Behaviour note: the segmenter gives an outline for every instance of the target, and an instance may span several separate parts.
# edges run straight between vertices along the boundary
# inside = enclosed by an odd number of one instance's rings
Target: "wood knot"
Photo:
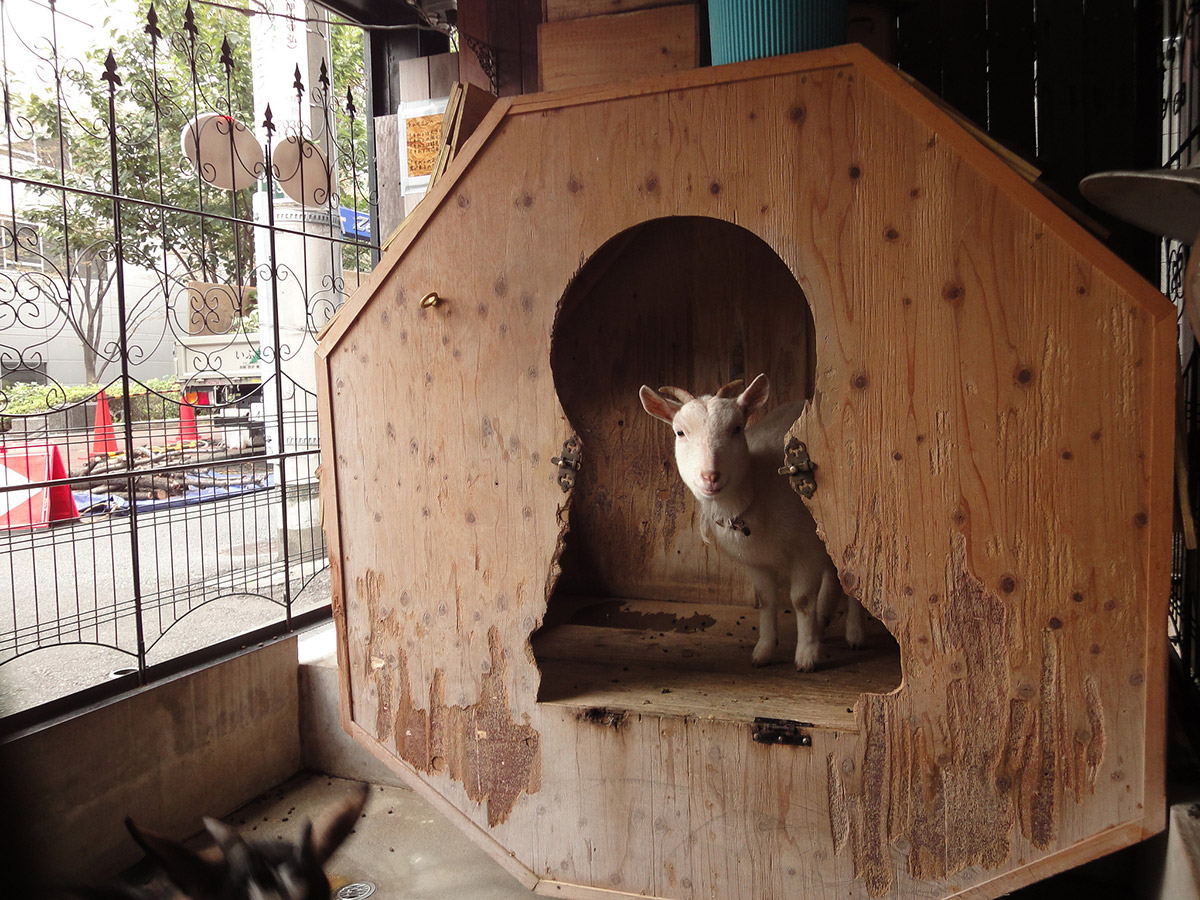
[[[788,117],[790,121],[796,124],[802,124],[807,116],[806,109],[803,105],[798,105],[791,108],[788,113]]]
[[[715,195],[713,196],[720,194],[722,188],[720,183],[714,180],[709,187],[710,194]]]
[[[1017,369],[1014,373],[1014,379],[1016,383],[1025,386],[1031,384],[1035,376],[1029,367],[1023,366]]]
[[[855,164],[849,167],[848,173],[851,180],[857,180],[861,175],[861,169],[859,165]]]
[[[965,289],[960,285],[956,283],[947,283],[943,289],[942,295],[945,300],[955,306],[960,306],[965,296]]]
[[[867,387],[869,382],[866,373],[856,373],[851,379],[851,387],[857,390],[863,390]]]
[[[1001,577],[999,583],[1000,590],[1006,594],[1012,593],[1016,588],[1016,580],[1014,576],[1006,574]]]

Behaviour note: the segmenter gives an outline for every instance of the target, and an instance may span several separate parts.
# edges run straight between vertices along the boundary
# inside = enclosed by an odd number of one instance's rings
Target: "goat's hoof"
[[[865,632],[862,628],[854,629],[848,628],[846,632],[846,640],[849,647],[853,649],[861,649],[866,646],[867,640]]]
[[[795,656],[795,667],[798,672],[811,672],[815,668],[819,658],[820,652],[819,644],[808,648],[797,648]]]
[[[769,663],[774,648],[774,644],[763,644],[759,643],[755,648],[752,654],[752,664],[757,667],[765,666]]]

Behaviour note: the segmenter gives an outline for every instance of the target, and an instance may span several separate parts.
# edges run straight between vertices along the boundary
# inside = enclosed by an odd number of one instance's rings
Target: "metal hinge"
[[[801,729],[807,727],[812,727],[810,723],[759,717],[755,717],[752,727],[752,740],[759,743],[810,747],[812,743],[811,735]]]
[[[576,473],[580,470],[581,456],[581,443],[577,435],[572,435],[564,444],[560,455],[552,458],[551,463],[559,467],[557,482],[565,493],[574,486]]]
[[[810,458],[804,443],[793,437],[789,441],[785,448],[785,466],[778,469],[778,474],[790,476],[793,480],[793,486],[801,495],[807,499],[812,497],[817,487],[814,473],[816,465]]]

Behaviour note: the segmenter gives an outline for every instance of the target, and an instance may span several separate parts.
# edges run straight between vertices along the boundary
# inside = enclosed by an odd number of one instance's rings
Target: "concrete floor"
[[[387,785],[374,785],[359,824],[326,867],[335,897],[341,888],[364,881],[374,885],[377,900],[527,900],[534,895],[517,882],[504,869],[410,789]],[[351,791],[357,782],[313,773],[296,776],[224,819],[247,838],[297,840],[305,818],[312,819]],[[352,888],[346,895],[361,899],[364,894]]]

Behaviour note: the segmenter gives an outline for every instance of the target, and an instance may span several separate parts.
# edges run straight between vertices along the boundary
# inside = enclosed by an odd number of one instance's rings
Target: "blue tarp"
[[[273,475],[259,480],[227,486],[219,486],[191,489],[182,494],[162,499],[136,501],[136,507],[139,513],[152,512],[225,499],[269,489],[275,485]],[[130,511],[130,501],[110,494],[75,492],[74,497],[81,517],[93,515],[127,515]],[[221,474],[211,471],[202,474],[207,477],[222,478]]]

